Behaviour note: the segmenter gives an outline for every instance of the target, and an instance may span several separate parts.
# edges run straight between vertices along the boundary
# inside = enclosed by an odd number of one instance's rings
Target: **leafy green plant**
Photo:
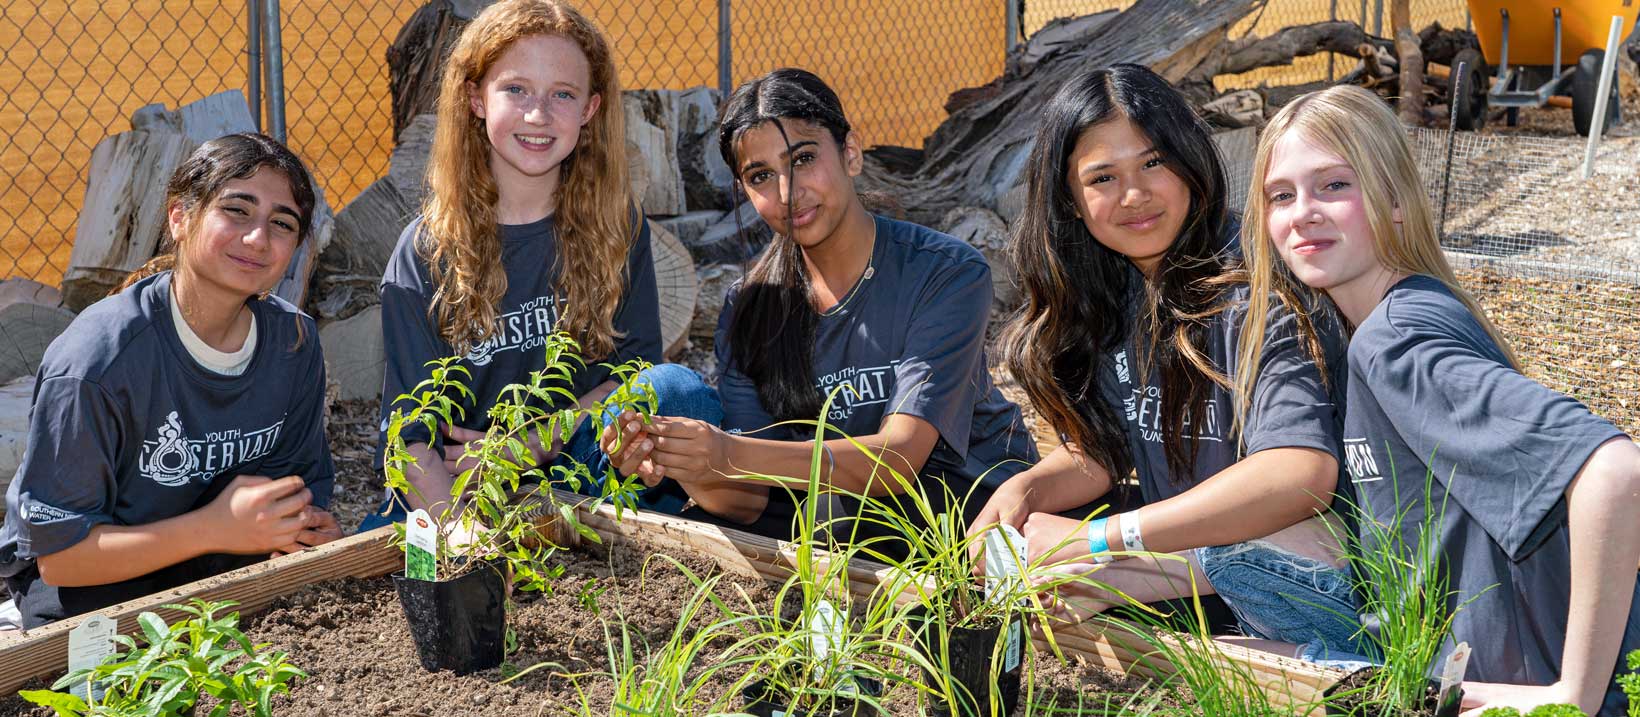
[[[649,420],[658,402],[652,387],[635,379],[649,365],[640,359],[609,368],[619,387],[603,400],[583,409],[570,389],[574,373],[586,364],[577,356],[578,344],[564,332],[556,332],[546,337],[544,368],[531,372],[526,382],[506,386],[491,409],[484,437],[466,444],[471,466],[455,476],[446,500],[441,500],[432,515],[438,533],[437,570],[442,579],[451,579],[487,561],[503,561],[517,589],[542,590],[557,571],[548,561],[557,548],[538,522],[539,515],[555,513],[563,526],[596,543],[599,535],[579,522],[574,505],[556,499],[555,486],[577,491],[594,479],[588,466],[570,458],[545,466],[537,465],[529,443],[544,447],[567,444],[580,419],[596,421],[607,411],[618,414],[630,410]],[[463,382],[471,376],[456,356],[429,362],[430,376],[397,400],[410,408],[396,408],[389,419],[384,465],[386,483],[396,494],[424,495],[405,477],[405,469],[417,461],[408,450],[402,434],[406,426],[420,425],[431,435],[438,435],[440,425],[454,425],[463,417],[462,401],[475,398]],[[622,478],[610,467],[603,478],[600,494],[585,501],[593,507],[608,501],[621,510],[634,507],[643,487],[638,477]],[[454,535],[461,536],[459,549],[451,549]],[[554,404],[565,406],[552,411],[542,407]]]
[[[288,662],[286,652],[265,652],[266,644],[253,644],[238,628],[238,612],[217,616],[218,612],[235,605],[232,601],[212,603],[194,599],[190,605],[166,605],[193,616],[170,626],[153,612],[143,612],[137,619],[147,645],[141,647],[130,636],[118,635],[114,639],[122,648],[95,667],[75,671],[54,682],[52,690],[63,690],[78,684],[101,689],[88,689],[88,700],[67,692],[23,691],[18,694],[30,703],[52,708],[58,717],[172,716],[193,714],[202,694],[218,701],[209,714],[213,717],[229,714],[237,706],[247,714],[269,717],[273,695],[287,693],[292,682],[308,675]]]
[[[1555,704],[1553,705],[1544,705],[1534,708],[1525,714],[1524,717],[1587,717],[1586,713],[1575,706],[1567,704]],[[1491,708],[1484,710],[1480,713],[1481,717],[1523,717],[1520,711],[1511,707],[1506,708]]]
[[[1618,676],[1616,681],[1628,700],[1628,711],[1629,717],[1640,717],[1640,650],[1635,650],[1626,655],[1626,663],[1629,673]]]

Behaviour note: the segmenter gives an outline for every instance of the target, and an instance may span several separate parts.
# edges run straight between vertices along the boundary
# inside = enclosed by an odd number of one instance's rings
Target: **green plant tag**
[[[433,523],[425,510],[417,509],[408,515],[406,521],[405,544],[406,565],[405,572],[406,578],[427,581],[436,581],[436,565],[437,533]]]
[[[71,630],[69,637],[68,656],[68,672],[72,673],[78,670],[94,668],[115,651],[114,637],[117,633],[116,621],[101,615],[93,615]],[[70,693],[81,699],[89,701],[93,698],[87,694],[88,682],[71,685]],[[94,691],[96,699],[101,699],[103,690],[99,684]]]
[[[1460,642],[1443,663],[1440,681],[1440,688],[1437,701],[1437,705],[1445,705],[1455,689],[1462,683],[1464,677],[1471,652],[1467,642]]]

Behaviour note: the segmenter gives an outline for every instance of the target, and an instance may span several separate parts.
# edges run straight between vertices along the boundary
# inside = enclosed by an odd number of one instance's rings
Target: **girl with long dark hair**
[[[1321,524],[1339,484],[1339,418],[1327,369],[1339,364],[1337,324],[1310,320],[1298,294],[1280,296],[1262,340],[1265,359],[1256,365],[1239,365],[1234,351],[1248,292],[1239,277],[1235,217],[1227,210],[1224,173],[1205,125],[1179,93],[1146,67],[1119,65],[1070,78],[1048,104],[1028,162],[1028,201],[1010,250],[1026,297],[1019,317],[1008,324],[1002,339],[1002,358],[1064,443],[1040,463],[1004,484],[974,523],[974,531],[1000,522],[1023,528],[1034,556],[1078,563],[1083,571],[1114,560],[1111,551],[1179,552],[1188,562],[1116,559],[1098,572],[1098,579],[1145,601],[1187,596],[1194,588],[1223,596],[1248,636],[1305,644],[1301,656],[1317,659],[1354,658],[1354,597],[1327,527]],[[1137,477],[1140,508],[1083,522],[1056,514],[1106,497],[1132,473]],[[1061,593],[1078,614],[1111,606],[1115,598],[1086,586],[1072,586]],[[1249,394],[1234,394],[1233,380],[1256,375]]]
[[[720,318],[716,343],[724,417],[722,425],[664,417],[641,429],[631,461],[648,461],[655,474],[721,490],[726,499],[715,512],[745,521],[790,509],[786,492],[747,475],[808,477],[815,421],[820,419],[869,448],[899,475],[943,482],[959,497],[973,489],[975,508],[1007,477],[1037,457],[1018,410],[991,384],[983,346],[992,295],[989,267],[977,250],[943,233],[869,213],[853,185],[864,164],[861,146],[835,93],[818,77],[800,69],[780,69],[741,85],[725,103],[719,123],[720,150],[749,201],[777,234],[730,296]],[[823,446],[822,484],[845,494],[883,496],[898,494],[910,486],[892,479],[873,458],[833,432]],[[825,396],[841,385],[829,414],[821,416]],[[930,484],[925,493],[941,499],[945,490]],[[789,421],[811,421],[807,426],[775,425]]]

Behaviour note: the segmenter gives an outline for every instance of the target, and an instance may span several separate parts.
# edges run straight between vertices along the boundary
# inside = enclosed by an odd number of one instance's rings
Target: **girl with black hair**
[[[974,532],[1004,522],[1024,530],[1033,558],[1049,554],[1084,571],[1113,560],[1112,551],[1183,552],[1198,579],[1188,580],[1182,562],[1143,558],[1103,565],[1096,578],[1146,602],[1217,591],[1250,636],[1305,645],[1301,657],[1354,659],[1357,626],[1350,582],[1319,515],[1326,514],[1339,483],[1339,419],[1327,370],[1341,365],[1336,324],[1312,324],[1297,295],[1283,295],[1271,314],[1262,363],[1242,368],[1234,351],[1248,292],[1237,275],[1236,220],[1226,207],[1224,172],[1205,126],[1177,91],[1144,66],[1118,65],[1072,78],[1050,100],[1028,162],[1028,202],[1010,250],[1027,299],[1018,318],[1005,328],[1001,352],[1010,369],[1063,439],[1063,446],[1001,487],[971,526]],[[1057,514],[1105,497],[1130,472],[1136,473],[1142,506],[1085,522]],[[1073,613],[1102,610],[1117,602],[1110,594],[1079,585],[1060,594]],[[1234,394],[1231,380],[1251,370],[1259,376],[1251,395]]]
[[[741,85],[726,102],[720,118],[720,151],[761,218],[778,233],[727,300],[717,329],[718,387],[726,414],[721,427],[700,421],[661,417],[646,426],[627,420],[635,444],[623,469],[700,486],[716,485],[725,500],[711,511],[743,521],[790,514],[787,493],[746,475],[808,477],[814,428],[775,423],[821,419],[870,448],[900,475],[943,481],[959,497],[974,488],[976,510],[996,485],[1038,457],[1019,411],[990,382],[983,345],[992,292],[989,268],[979,251],[945,234],[868,213],[852,181],[863,169],[862,149],[835,93],[813,74],[799,69],[780,69]],[[821,481],[842,493],[887,497],[905,489],[846,438],[830,438],[824,446]],[[826,416],[820,415],[826,395],[844,384]]]
[[[334,471],[324,427],[325,372],[314,321],[270,293],[310,229],[316,199],[308,171],[290,150],[262,134],[235,134],[206,142],[178,167],[166,189],[166,243],[174,248],[137,271],[118,292],[85,309],[48,348],[37,374],[26,456],[6,495],[6,517],[0,533],[0,570],[26,629],[173,587],[283,552],[295,552],[342,536],[328,510]]]

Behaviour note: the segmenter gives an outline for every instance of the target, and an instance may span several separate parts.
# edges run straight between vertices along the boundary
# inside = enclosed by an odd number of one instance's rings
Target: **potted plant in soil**
[[[558,549],[539,517],[547,515],[587,540],[598,542],[599,536],[576,519],[575,506],[558,500],[552,488],[579,489],[593,478],[588,467],[569,458],[549,467],[537,466],[528,443],[544,446],[567,442],[580,419],[597,420],[607,412],[634,411],[648,419],[657,404],[653,389],[633,379],[647,365],[640,361],[612,367],[612,376],[622,384],[604,400],[580,409],[568,388],[574,370],[584,365],[575,353],[579,346],[560,331],[547,336],[544,368],[531,373],[527,382],[506,387],[489,413],[489,426],[483,438],[468,443],[466,451],[473,464],[454,478],[448,498],[436,504],[434,514],[414,510],[397,538],[407,555],[407,572],[393,575],[424,669],[470,673],[500,665],[506,640],[505,605],[507,586],[526,591],[545,589],[562,568],[550,562]],[[452,357],[430,362],[430,376],[397,400],[409,403],[409,410],[396,409],[389,420],[384,466],[387,484],[397,495],[420,492],[404,477],[405,468],[415,463],[402,438],[403,427],[418,423],[436,436],[440,424],[452,425],[463,410],[457,400],[473,396],[461,380],[470,374]],[[619,508],[633,506],[643,485],[635,478],[622,479],[612,473],[605,478],[601,494],[582,503],[612,502]],[[536,404],[568,406],[549,410]]]
[[[1360,717],[1387,715],[1432,715],[1436,717],[1457,717],[1463,694],[1461,686],[1468,647],[1459,644],[1442,666],[1434,665],[1448,639],[1456,612],[1446,605],[1452,596],[1440,551],[1440,527],[1447,505],[1436,505],[1432,498],[1433,473],[1425,475],[1420,522],[1409,529],[1406,523],[1412,505],[1397,512],[1388,524],[1375,519],[1365,506],[1349,505],[1361,527],[1356,535],[1338,536],[1357,579],[1356,592],[1363,600],[1363,614],[1375,617],[1376,627],[1364,632],[1382,665],[1357,670],[1326,691],[1327,714]],[[1431,670],[1444,676],[1441,680],[1430,676]]]
[[[746,666],[746,675],[737,683],[745,701],[744,712],[760,717],[782,715],[847,716],[880,714],[880,697],[888,683],[903,681],[893,667],[917,656],[913,650],[892,638],[900,623],[894,593],[879,585],[858,602],[851,591],[847,566],[860,547],[834,541],[835,527],[847,521],[839,517],[819,518],[818,500],[800,500],[801,507],[794,521],[794,571],[777,592],[771,614],[761,614],[754,608],[741,618],[752,630],[727,650],[733,656],[714,669]],[[808,476],[800,480],[771,476],[755,476],[805,488],[808,497],[837,492],[819,481],[824,462],[822,441],[830,426],[823,421],[802,423],[817,427]],[[820,416],[828,415],[834,392],[825,403]]]

